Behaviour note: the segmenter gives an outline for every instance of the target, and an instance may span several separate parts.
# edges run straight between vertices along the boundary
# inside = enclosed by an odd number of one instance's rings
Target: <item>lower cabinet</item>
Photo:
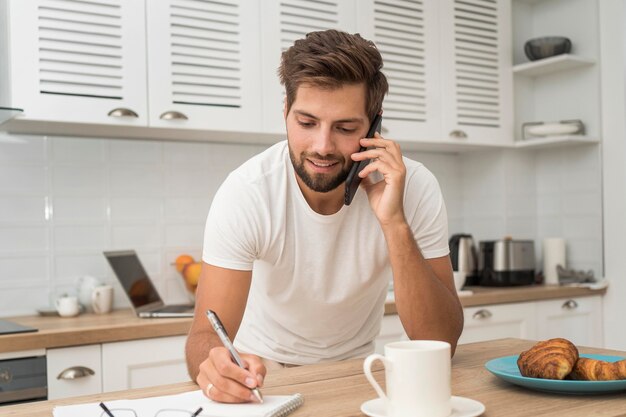
[[[47,365],[48,399],[57,399],[105,392],[169,384],[191,380],[187,372],[184,350],[186,336],[165,337],[52,349],[46,349]]]
[[[109,343],[102,344],[102,384],[104,392],[171,384],[190,380],[187,370],[184,351],[186,336],[177,336]]]
[[[604,343],[602,313],[602,295],[582,297],[469,307],[464,308],[464,328],[458,344],[470,343],[511,337],[535,340],[543,340],[558,337],[563,337],[580,346],[602,347]],[[376,353],[383,353],[385,343],[400,340],[406,340],[406,335],[403,329],[398,315],[386,315],[383,319],[380,335],[375,342]]]
[[[48,396],[49,400],[92,394],[97,394],[102,392],[102,379],[101,344],[63,348],[46,349]]]

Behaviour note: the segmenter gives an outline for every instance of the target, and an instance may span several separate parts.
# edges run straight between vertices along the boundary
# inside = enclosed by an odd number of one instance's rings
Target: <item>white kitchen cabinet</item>
[[[599,347],[603,346],[602,301],[600,295],[591,297],[582,297],[567,299],[541,301],[536,303],[537,327],[537,340],[543,340],[558,337],[566,338],[578,346],[592,346]]]
[[[104,392],[146,387],[182,382],[191,380],[187,372],[184,347],[187,336],[173,336],[102,344],[102,386]]]
[[[144,2],[132,0],[75,2],[55,0],[8,0],[0,3],[0,42],[4,47],[0,48],[0,59],[8,69],[0,80],[0,94],[3,104],[24,109],[23,118],[48,122],[89,123],[111,125],[146,125],[148,120],[146,95],[145,22]]]
[[[47,367],[48,399],[50,400],[92,394],[97,394],[102,392],[102,382],[101,345],[90,345],[73,347],[46,349]]]
[[[511,46],[511,0],[439,0],[439,20],[441,47],[439,68],[442,82],[442,137],[445,142],[507,146],[513,144],[513,94]]]
[[[441,130],[440,46],[439,41],[439,13],[438,0],[393,2],[369,0],[357,2],[357,31],[366,38],[375,42],[383,58],[383,72],[386,76],[389,84],[389,92],[383,104],[383,135],[397,140],[408,141],[432,141],[439,142]]]
[[[464,327],[463,332],[459,340],[459,344],[470,343],[481,341],[512,337],[526,339],[533,339],[535,335],[535,306],[533,302],[528,302],[524,303],[517,303],[472,307],[464,308]]]
[[[263,130],[269,133],[285,135],[285,125],[283,113],[285,92],[277,74],[281,59],[282,52],[292,46],[296,39],[304,38],[308,32],[332,29],[343,30],[351,33],[355,31],[356,25],[355,15],[356,7],[356,0],[330,0],[322,2],[313,2],[301,0],[268,0],[263,2],[260,12],[261,29],[260,33],[261,67],[255,69],[263,74],[262,90],[263,102]]]
[[[260,33],[259,4],[257,0],[247,1],[225,0],[218,2],[198,2],[185,0],[146,1],[149,120],[150,126],[171,128],[253,132],[262,132],[261,71],[259,33]]]

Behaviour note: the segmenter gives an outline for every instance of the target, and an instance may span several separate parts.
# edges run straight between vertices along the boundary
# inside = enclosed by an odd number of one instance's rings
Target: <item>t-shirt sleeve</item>
[[[205,263],[220,267],[238,270],[252,270],[254,261],[258,255],[260,228],[259,214],[261,210],[259,199],[255,189],[240,178],[231,174],[224,182],[216,193],[207,217],[204,236],[204,242],[202,258]]]
[[[442,193],[438,182],[433,174],[423,166],[420,166],[407,181],[407,191],[405,197],[407,213],[406,214],[417,243],[425,259],[440,257],[449,254],[447,213]]]

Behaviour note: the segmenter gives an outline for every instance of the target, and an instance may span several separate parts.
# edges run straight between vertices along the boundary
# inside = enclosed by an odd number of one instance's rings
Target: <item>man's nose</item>
[[[313,143],[313,150],[317,153],[323,156],[330,155],[334,153],[336,149],[334,139],[331,132],[331,128],[322,125],[316,132]]]

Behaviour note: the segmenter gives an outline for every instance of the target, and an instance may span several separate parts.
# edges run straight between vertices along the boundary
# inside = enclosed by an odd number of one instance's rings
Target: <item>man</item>
[[[376,114],[380,112],[388,86],[382,69],[382,59],[374,44],[358,36],[332,30],[312,33],[283,53],[279,74],[287,92],[284,110],[288,140],[277,144],[243,164],[228,177],[215,196],[206,224],[202,272],[196,297],[196,312],[186,349],[189,372],[210,399],[222,402],[255,401],[250,388],[261,387],[268,368],[364,357],[373,351],[373,341],[379,332],[389,280],[393,279],[397,311],[409,338],[445,340],[455,348],[463,326],[462,309],[455,290],[449,257],[445,206],[436,179],[422,164],[403,158],[398,144],[377,134],[374,139],[363,138]],[[246,365],[246,370],[235,365],[205,317],[207,308],[217,312]],[[343,206],[344,182],[353,163],[367,159],[373,160],[360,174],[364,181],[350,206]],[[377,173],[383,179],[375,183],[368,175]],[[358,153],[361,146],[373,149]]]

